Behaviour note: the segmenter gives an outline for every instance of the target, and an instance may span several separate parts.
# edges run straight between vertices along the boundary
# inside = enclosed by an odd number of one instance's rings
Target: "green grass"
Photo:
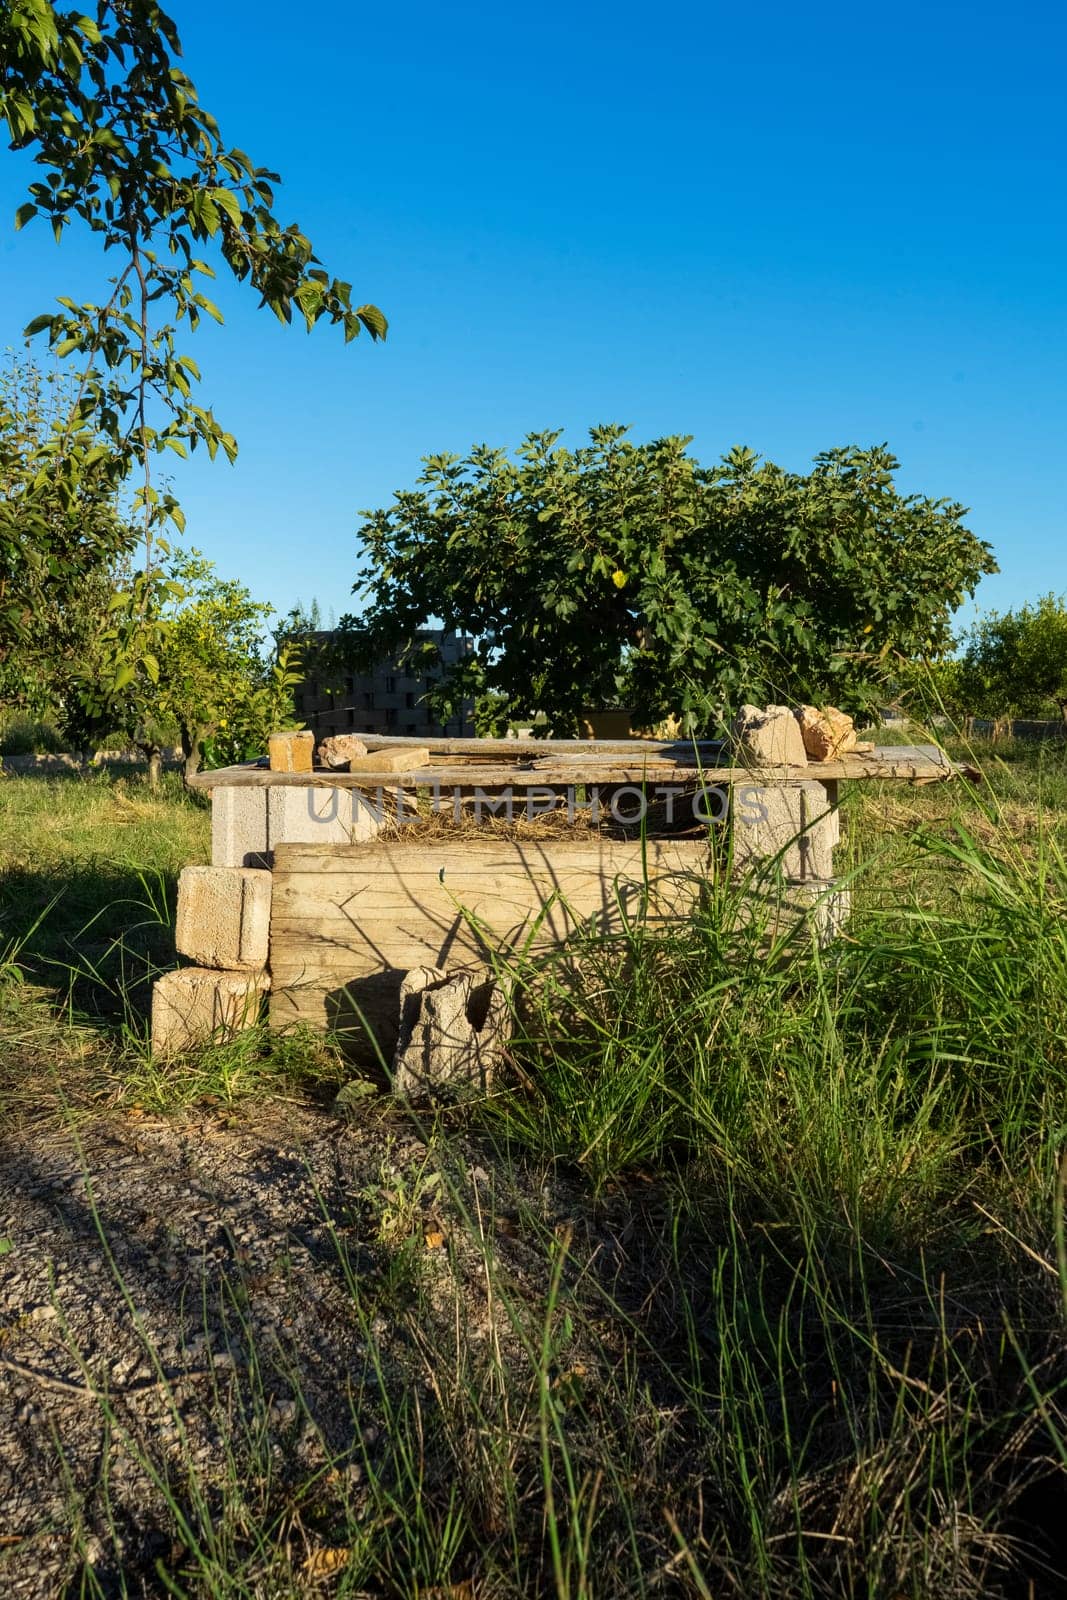
[[[190,1459],[177,1477],[143,1438],[134,1445],[166,1508],[176,1553],[151,1591],[198,1598],[302,1594],[467,1597],[765,1596],[772,1599],[1062,1595],[1067,1584],[1067,1363],[1062,1179],[1067,1118],[1067,766],[1061,749],[980,748],[981,784],[857,789],[847,799],[845,863],[857,904],[847,935],[830,947],[739,920],[727,889],[691,925],[657,937],[638,924],[536,968],[519,967],[514,1073],[489,1101],[428,1117],[418,1162],[385,1162],[345,1222],[322,1200],[364,1364],[337,1377],[348,1442],[311,1472],[275,1447],[267,1417],[267,1352],[251,1366],[228,1457],[210,1473]],[[0,974],[7,1053],[25,1064],[18,1085],[4,1069],[10,1103],[61,1052],[68,1101],[127,1100],[177,1113],[205,1093],[230,1101],[300,1084],[321,1093],[343,1070],[327,1044],[248,1037],[176,1075],[154,1067],[136,1028],[145,972],[159,955],[178,865],[205,856],[206,816],[173,792],[159,802],[99,779],[0,786],[0,897],[8,946]],[[347,1112],[376,1126],[385,1112],[371,1101]],[[76,1593],[105,1594],[87,1561]],[[234,1282],[231,1313],[240,1334],[242,1296]],[[337,1567],[317,1590],[315,1564]]]

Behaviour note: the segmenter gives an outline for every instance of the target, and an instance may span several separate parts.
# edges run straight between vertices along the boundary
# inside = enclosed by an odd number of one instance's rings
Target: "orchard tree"
[[[57,682],[80,660],[111,594],[114,567],[131,549],[137,536],[119,506],[122,465],[87,419],[70,427],[72,385],[58,370],[44,373],[30,357],[10,354],[0,371],[0,702],[33,712],[46,711],[57,694]]]
[[[481,445],[465,457],[429,456],[415,489],[397,493],[391,506],[368,514],[360,531],[367,559],[356,582],[367,609],[342,623],[351,656],[368,660],[394,649],[432,618],[477,636],[475,654],[447,670],[433,701],[443,716],[469,695],[494,708],[494,727],[541,710],[557,733],[574,733],[584,707],[626,704],[645,725],[676,715],[687,732],[708,731],[742,700],[827,701],[862,712],[878,698],[890,656],[936,655],[950,646],[949,615],[995,565],[989,547],[966,528],[961,505],[899,492],[893,478],[898,464],[887,448],[830,450],[817,457],[809,474],[790,473],[738,447],[710,469],[699,465],[680,436],[635,446],[618,425],[592,429],[589,445],[571,452],[554,432],[529,435],[515,456]]]
[[[173,558],[167,571],[183,593],[163,620],[157,704],[159,718],[178,729],[187,780],[200,768],[206,739],[235,761],[265,752],[269,733],[293,719],[292,691],[301,680],[298,650],[283,643],[276,657],[268,650],[267,633],[274,608],[254,600],[244,584],[218,577],[212,564],[195,551]]]
[[[200,369],[177,342],[182,323],[194,331],[202,316],[223,320],[205,289],[214,274],[210,253],[284,323],[298,315],[309,329],[322,320],[338,327],[348,341],[365,329],[374,340],[386,336],[386,318],[371,304],[353,304],[351,286],[322,268],[306,235],[275,215],[273,186],[279,179],[225,140],[179,63],[181,48],[174,21],[152,0],[99,0],[91,17],[41,0],[12,0],[0,8],[0,109],[9,127],[13,150],[30,156],[39,171],[15,217],[18,229],[40,218],[59,239],[74,222],[95,234],[115,273],[94,301],[59,300],[59,309],[36,317],[27,332],[45,335],[57,356],[76,362],[77,378],[70,414],[52,449],[48,479],[33,478],[21,506],[22,527],[36,529],[36,558],[45,566],[68,559],[47,505],[56,494],[76,499],[86,471],[136,483],[134,502],[144,542],[142,571],[152,572],[156,542],[167,523],[185,527],[179,504],[153,475],[153,462],[170,450],[181,456],[198,447],[234,458],[237,442],[194,396]],[[24,610],[0,606],[0,653],[17,643]],[[81,447],[89,439],[103,439],[101,457]]]
[[[108,612],[92,641],[75,699],[90,734],[120,733],[139,747],[148,761],[150,783],[157,783],[165,744],[180,741],[187,780],[199,769],[206,744],[223,763],[263,753],[269,733],[293,720],[293,690],[301,680],[298,649],[285,641],[275,651],[267,635],[274,608],[254,600],[245,585],[218,576],[212,563],[195,551],[171,551],[149,577],[137,572],[129,583],[118,586]]]
[[[1054,703],[1063,721],[1067,723],[1067,601],[1050,592],[1036,602],[1002,614],[993,612],[981,618],[966,636],[961,668],[972,714],[987,714],[999,719],[1025,713],[1039,714],[1049,702]]]

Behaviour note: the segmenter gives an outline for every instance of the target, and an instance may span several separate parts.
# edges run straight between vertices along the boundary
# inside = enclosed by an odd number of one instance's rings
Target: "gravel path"
[[[357,1134],[323,1114],[292,1106],[259,1107],[254,1122],[115,1120],[84,1130],[79,1145],[67,1131],[39,1126],[0,1137],[0,1593],[13,1599],[80,1592],[79,1570],[92,1565],[102,1593],[118,1592],[119,1574],[147,1573],[171,1551],[172,1534],[144,1463],[179,1478],[191,1462],[205,1483],[226,1472],[228,1449],[264,1421],[280,1470],[313,1471],[316,1462],[352,1456],[355,1430],[343,1375],[359,1371],[363,1352],[336,1240],[350,1238],[357,1270],[359,1194],[397,1150],[397,1134],[363,1126]],[[411,1133],[398,1136],[426,1156]]]

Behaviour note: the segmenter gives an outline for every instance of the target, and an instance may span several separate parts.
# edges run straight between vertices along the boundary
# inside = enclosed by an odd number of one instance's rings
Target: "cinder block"
[[[312,771],[315,739],[311,730],[277,732],[270,734],[268,740],[268,752],[270,771],[295,773]]]
[[[152,1050],[157,1056],[164,1057],[180,1054],[206,1044],[227,1039],[257,1023],[262,1010],[263,998],[269,988],[269,976],[264,972],[225,972],[199,967],[186,967],[164,974],[154,985],[152,1007]]]
[[[838,880],[799,882],[756,883],[744,894],[739,923],[753,922],[767,938],[795,935],[805,926],[821,946],[826,946],[843,933],[851,913],[851,891]]]
[[[806,908],[814,932],[819,944],[825,946],[843,934],[851,914],[852,900],[851,889],[842,885],[836,879],[825,882],[812,882],[799,887],[802,905],[806,897]]]
[[[735,785],[731,816],[734,869],[744,871],[778,858],[778,867],[785,878],[796,883],[833,877],[832,851],[840,836],[837,810],[829,804],[825,785],[806,781],[793,784]]]
[[[268,966],[268,941],[271,897],[271,873],[267,870],[238,867],[188,866],[180,873],[175,936],[177,951],[200,966],[225,970],[258,970]]]
[[[800,842],[802,865],[802,878],[807,879],[827,880],[833,877],[833,851],[840,838],[839,814],[836,807],[830,807],[824,786],[814,782],[801,785],[801,805],[804,827]]]
[[[416,1100],[440,1090],[457,1097],[485,1093],[502,1061],[510,1034],[509,1015],[505,997],[488,971],[445,972],[437,968],[420,967],[406,973],[400,988],[400,1032],[393,1064],[393,1091],[399,1098]]]
[[[279,843],[345,844],[362,842],[376,837],[381,827],[379,814],[359,791],[346,787],[326,785],[273,785],[264,791],[267,796],[267,845],[272,852]]]
[[[736,787],[730,813],[733,866],[736,871],[750,870],[778,858],[779,869],[785,878],[799,880],[805,875],[800,843],[804,822],[801,793],[803,785],[744,785],[742,798]]]
[[[214,788],[211,795],[212,817],[212,865],[218,867],[258,867],[266,864],[268,848],[267,807],[268,788],[251,786],[224,786]]]

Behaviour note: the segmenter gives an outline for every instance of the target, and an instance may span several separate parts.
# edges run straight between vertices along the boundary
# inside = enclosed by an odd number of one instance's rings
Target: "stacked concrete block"
[[[821,943],[840,934],[849,914],[850,893],[835,880],[833,851],[841,840],[836,781],[811,781],[783,784],[747,785],[735,790],[735,801],[731,809],[732,865],[736,873],[777,879],[790,906],[809,912]]]
[[[186,867],[180,875],[175,936],[178,953],[195,963],[166,974],[154,985],[152,1015],[152,1049],[158,1057],[171,1057],[203,1045],[224,1040],[258,1023],[269,982],[267,971],[271,889],[271,872],[243,867]]]
[[[840,820],[836,803],[829,800],[825,786],[815,781],[796,786],[801,789],[800,806],[803,829],[799,841],[802,870],[800,876],[803,881],[830,880],[834,876],[833,851],[840,840]]]
[[[279,843],[336,844],[359,843],[376,837],[380,829],[379,811],[356,789],[329,785],[273,786],[267,789],[267,851],[272,852]]]
[[[216,867],[259,867],[268,864],[267,787],[225,786],[212,790],[212,864]]]
[[[175,936],[178,953],[200,966],[224,970],[262,970],[268,965],[268,944],[271,898],[271,872],[240,867],[189,866],[181,870]]]
[[[182,1054],[209,1043],[222,1041],[257,1023],[262,1012],[264,998],[269,988],[269,977],[265,971],[225,972],[203,967],[183,967],[165,974],[154,984],[151,1025],[153,1054],[165,1058]]]
[[[817,781],[788,784],[747,785],[736,789],[731,815],[734,870],[746,870],[775,863],[785,878],[797,882],[832,876],[832,851],[840,836],[836,808],[827,796],[826,787]]]

